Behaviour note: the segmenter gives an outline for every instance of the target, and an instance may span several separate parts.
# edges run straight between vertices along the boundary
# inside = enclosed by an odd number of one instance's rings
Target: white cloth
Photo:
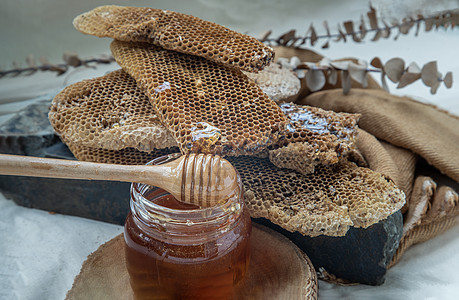
[[[94,251],[102,244],[122,232],[123,228],[119,226],[76,217],[47,213],[49,212],[17,206],[13,201],[5,199],[0,193],[0,299],[9,300],[58,300],[64,298],[87,255]],[[445,233],[428,242],[414,246],[405,253],[400,263],[388,271],[385,284],[376,287],[363,285],[351,286],[340,286],[319,282],[319,299],[399,299],[403,300],[436,299],[459,299],[459,242],[458,225]]]
[[[74,278],[78,274],[83,262],[90,253],[94,251],[102,244],[122,232],[123,227],[82,218],[53,214],[41,210],[25,208],[17,205],[12,201],[6,199],[0,193],[0,300],[21,300],[64,299],[66,292],[71,288]]]

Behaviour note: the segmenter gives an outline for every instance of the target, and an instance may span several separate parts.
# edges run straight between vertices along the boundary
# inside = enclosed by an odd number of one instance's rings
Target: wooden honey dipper
[[[108,164],[34,157],[15,155],[0,154],[0,175],[13,175],[72,179],[102,180],[143,183],[162,188],[172,194],[176,199],[202,207],[212,207],[229,196],[239,192],[239,185],[237,173],[233,166],[226,160],[216,155],[193,154],[185,155],[164,164],[156,165],[126,165]]]

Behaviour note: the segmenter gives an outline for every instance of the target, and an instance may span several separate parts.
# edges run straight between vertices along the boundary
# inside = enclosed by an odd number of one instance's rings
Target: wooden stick
[[[226,197],[240,194],[237,173],[229,162],[216,156],[199,154],[191,154],[187,156],[182,156],[177,159],[161,165],[126,165],[95,163],[88,162],[14,155],[0,154],[0,174],[9,175],[73,179],[101,180],[143,183],[162,188],[172,194],[176,199],[203,207],[213,206]]]
[[[101,180],[143,183],[163,188],[180,199],[181,189],[181,170],[177,165],[181,162],[177,160],[175,166],[169,164],[153,166],[135,165],[126,165],[108,164],[58,159],[43,158],[27,156],[0,154],[0,174],[10,175],[72,179],[97,180]]]

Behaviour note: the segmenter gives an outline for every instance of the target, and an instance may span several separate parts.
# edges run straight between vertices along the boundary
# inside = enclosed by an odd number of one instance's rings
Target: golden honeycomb
[[[330,236],[344,236],[350,226],[366,228],[371,225],[383,220],[400,209],[405,204],[405,196],[394,183],[378,173],[366,168],[358,167],[354,163],[343,161],[332,166],[319,166],[313,174],[303,175],[291,170],[277,168],[267,158],[260,158],[242,156],[227,158],[239,172],[244,188],[244,198],[252,217],[263,217],[287,230],[309,236],[325,235]]]
[[[223,26],[189,15],[160,9],[136,7],[126,7],[109,5],[98,7],[75,18],[73,23],[76,29],[83,33],[103,37],[109,37],[121,41],[148,42],[166,49],[203,57],[208,60],[239,68],[239,69],[251,72],[260,70],[271,62],[274,57],[274,50],[254,38],[228,29]]]
[[[176,142],[169,132],[161,123],[148,99],[140,88],[138,88],[133,78],[122,70],[117,70],[104,76],[76,83],[67,87],[54,98],[49,113],[49,119],[56,132],[64,142],[105,149],[118,150],[128,147],[132,147],[142,151],[151,151],[155,149],[177,146]]]
[[[69,143],[68,146],[70,150],[78,160],[85,161],[103,163],[108,163],[126,165],[143,165],[152,160],[161,156],[179,152],[178,147],[165,148],[152,150],[151,152],[145,152],[137,150],[138,149],[128,147],[120,150],[111,150],[99,148],[85,146]]]
[[[170,131],[174,135],[182,153],[195,152],[215,153],[222,155],[249,155],[258,152],[275,143],[288,122],[286,117],[277,104],[264,94],[258,86],[238,69],[225,67],[202,58],[160,48],[150,44],[115,41],[110,45],[113,55],[122,68],[134,78],[149,98],[161,121]]]
[[[349,153],[355,149],[355,139],[357,135],[357,123],[359,118],[359,114],[339,113],[314,107],[289,103],[279,105],[289,120],[286,130],[276,148],[269,151],[269,158],[278,168],[287,168],[292,169],[304,174],[313,173],[316,165],[330,165],[338,163],[338,161],[345,158]]]
[[[335,236],[344,236],[350,226],[366,228],[384,219],[401,208],[405,202],[404,194],[398,189],[394,183],[378,173],[366,168],[359,167],[352,163],[343,161],[333,166],[319,166],[313,174],[303,175],[291,170],[277,168],[266,158],[260,158],[247,156],[227,157],[240,174],[244,189],[244,200],[252,217],[257,218],[265,218],[291,232],[297,231],[305,236],[316,236],[320,235]],[[79,160],[107,163],[124,164],[145,164],[149,161],[160,156],[178,152],[178,148],[161,149],[148,153],[129,148],[118,151],[70,145],[68,146]]]

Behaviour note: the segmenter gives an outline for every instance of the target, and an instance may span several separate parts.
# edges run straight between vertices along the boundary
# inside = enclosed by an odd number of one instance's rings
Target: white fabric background
[[[45,55],[53,62],[60,62],[60,56],[65,51],[77,51],[82,58],[108,52],[108,41],[80,34],[72,28],[71,21],[76,15],[99,5],[115,3],[120,5],[149,6],[189,13],[256,36],[268,29],[273,29],[275,36],[295,27],[301,33],[306,31],[312,21],[320,31],[322,21],[327,20],[332,25],[350,19],[357,21],[368,9],[368,1],[353,0],[349,1],[260,1],[225,1],[221,0],[171,1],[166,0],[154,1],[77,1],[67,2],[56,0],[29,1],[25,0],[3,0],[0,5],[0,66],[7,70],[12,60],[21,61],[31,52],[36,56]],[[0,299],[63,299],[86,257],[101,244],[122,232],[122,227],[80,218],[49,214],[48,212],[20,207],[0,195]],[[319,299],[459,299],[459,235],[457,226],[444,234],[428,242],[413,247],[407,251],[401,262],[388,272],[385,284],[379,287],[363,286],[342,287],[320,282]],[[454,31],[422,33],[418,36],[401,36],[398,41],[384,40],[374,43],[367,39],[364,44],[346,43],[331,43],[331,48],[327,50],[315,49],[330,58],[357,57],[369,61],[377,55],[384,61],[397,56],[402,58],[408,63],[414,61],[421,65],[437,59],[440,72],[453,71],[455,77],[459,76],[459,61],[456,56],[459,45],[458,29]],[[93,69],[79,69],[60,77],[43,73],[28,77],[0,79],[0,123],[9,118],[12,113],[31,102],[31,98],[61,89],[66,85],[82,79],[98,76],[109,70],[116,69],[116,64]],[[401,1],[372,1],[374,6],[388,19],[392,17],[400,18],[419,12],[427,13],[442,9],[459,7],[458,1]],[[420,83],[398,90],[391,86],[393,93],[412,96],[422,101],[432,103],[459,115],[459,87],[457,83],[448,91],[443,85],[435,96],[430,95],[428,88]]]

